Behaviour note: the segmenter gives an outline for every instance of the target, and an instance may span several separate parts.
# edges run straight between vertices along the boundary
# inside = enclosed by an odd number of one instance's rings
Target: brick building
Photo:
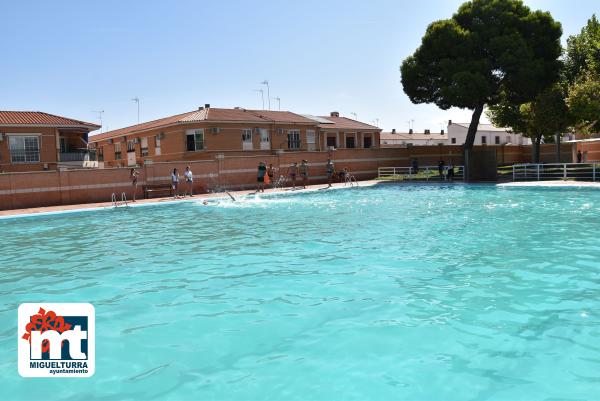
[[[193,111],[139,124],[90,137],[90,146],[95,148],[100,166],[111,167],[141,165],[154,162],[171,161],[187,161],[211,159],[218,153],[229,155],[243,155],[270,154],[280,151],[326,151],[332,148],[373,148],[379,146],[379,128],[340,116],[336,111],[329,116],[302,115],[286,111],[278,111],[214,108],[208,104]]]
[[[89,160],[88,147],[88,132],[101,128],[99,125],[82,121],[41,112],[21,111],[0,111],[0,172],[14,172],[44,170],[52,170],[61,167],[82,167]]]

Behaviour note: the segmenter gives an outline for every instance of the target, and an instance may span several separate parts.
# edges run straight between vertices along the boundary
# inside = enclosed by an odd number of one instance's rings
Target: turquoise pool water
[[[600,192],[592,190],[502,189],[491,186],[391,185],[367,188],[327,191],[205,205],[192,202],[104,211],[0,220],[2,242],[0,290],[0,387],[3,400],[389,400],[598,400],[600,387]],[[16,309],[21,302],[91,302],[96,307],[96,375],[89,379],[22,379],[17,372]]]

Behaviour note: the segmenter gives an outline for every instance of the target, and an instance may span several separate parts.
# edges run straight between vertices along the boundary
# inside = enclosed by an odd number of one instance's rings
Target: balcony
[[[98,166],[97,159],[95,151],[91,151],[79,150],[80,151],[60,152],[59,155],[59,163],[61,167],[70,168],[75,168],[88,167],[92,168]]]

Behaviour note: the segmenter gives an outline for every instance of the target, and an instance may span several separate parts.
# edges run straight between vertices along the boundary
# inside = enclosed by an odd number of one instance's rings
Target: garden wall
[[[140,175],[137,197],[142,198],[142,186],[146,184],[169,183],[173,168],[178,168],[181,176],[185,168],[189,164],[195,176],[194,191],[200,193],[223,189],[235,189],[254,188],[256,184],[256,170],[259,162],[263,161],[284,172],[293,163],[305,159],[309,162],[311,183],[321,183],[326,181],[326,165],[328,157],[333,158],[336,169],[346,168],[359,179],[371,179],[377,177],[377,167],[394,167],[409,166],[413,159],[417,159],[420,166],[435,166],[441,158],[447,163],[451,161],[455,165],[461,165],[463,161],[461,146],[440,146],[436,145],[405,148],[341,149],[330,152],[286,152],[267,155],[263,154],[241,155],[213,154],[211,159],[185,162],[165,162],[149,164],[139,168]],[[46,171],[0,174],[0,210],[45,206],[110,201],[112,192],[119,196],[124,191],[131,200],[132,186],[129,177],[130,168],[107,168],[105,169],[80,169],[57,171]],[[497,154],[498,164],[504,164],[528,162],[531,156],[531,148],[527,146],[498,147]],[[542,155],[547,158],[553,157],[554,145],[544,145]],[[571,157],[570,146],[562,154]]]

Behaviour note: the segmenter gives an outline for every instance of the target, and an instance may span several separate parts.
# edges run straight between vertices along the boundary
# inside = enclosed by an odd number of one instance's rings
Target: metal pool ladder
[[[122,192],[121,195],[121,202],[120,204],[117,200],[116,194],[112,192],[111,199],[112,204],[114,207],[118,207],[120,205],[128,206],[128,204],[125,192]]]

